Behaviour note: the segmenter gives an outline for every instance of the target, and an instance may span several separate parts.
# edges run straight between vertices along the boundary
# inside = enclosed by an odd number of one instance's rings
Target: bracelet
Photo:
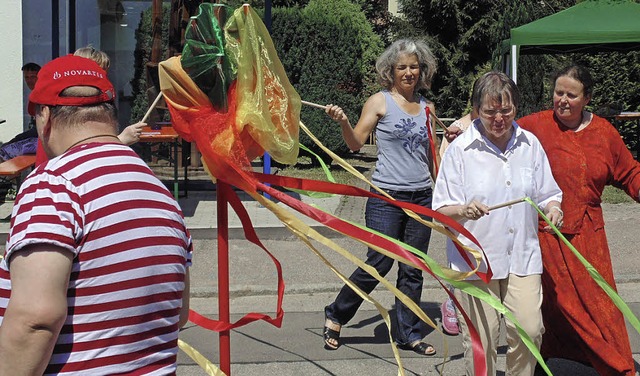
[[[564,217],[564,213],[560,207],[558,206],[552,206],[550,209],[550,211],[554,209],[555,209],[559,212],[562,217]]]

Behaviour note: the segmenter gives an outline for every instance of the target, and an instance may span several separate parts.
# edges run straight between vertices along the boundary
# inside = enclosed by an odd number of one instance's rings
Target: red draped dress
[[[624,190],[637,201],[640,187],[640,165],[629,152],[616,129],[607,120],[594,115],[590,124],[578,133],[570,130],[559,123],[551,109],[524,117],[516,121],[519,125],[535,134],[541,142],[548,156],[554,177],[563,192],[562,208],[565,216],[562,232],[571,243],[598,271],[612,287],[616,288],[601,206],[601,196],[605,185],[613,185]],[[634,362],[623,315],[591,277],[586,269],[556,235],[539,231],[539,236],[544,268],[542,282],[544,298],[542,307],[545,329],[541,350],[543,357],[569,359],[590,365],[601,375],[634,375]]]

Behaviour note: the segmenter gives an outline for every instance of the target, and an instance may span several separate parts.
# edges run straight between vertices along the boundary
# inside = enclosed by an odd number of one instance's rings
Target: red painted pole
[[[228,245],[228,202],[226,197],[229,186],[218,179],[216,192],[217,196],[217,216],[218,238],[218,285],[219,307],[219,320],[226,323],[230,322],[229,295],[229,268]],[[230,330],[219,332],[220,370],[227,375],[231,375],[230,336]]]

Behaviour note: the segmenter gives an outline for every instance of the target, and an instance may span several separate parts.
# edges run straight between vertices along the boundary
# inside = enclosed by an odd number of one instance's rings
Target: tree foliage
[[[640,52],[635,51],[624,53],[570,54],[567,59],[589,68],[594,80],[594,94],[589,106],[592,111],[603,116],[610,115],[622,111],[640,111],[640,63]],[[638,125],[636,121],[614,122],[628,147],[633,150],[637,150],[638,136]]]
[[[435,103],[440,116],[459,117],[468,109],[469,94],[472,83],[479,74],[491,69],[499,69],[499,58],[501,54],[501,42],[509,36],[510,29],[556,12],[570,4],[565,0],[548,0],[537,2],[519,2],[508,0],[479,0],[473,1],[451,0],[399,0],[403,16],[393,22],[395,35],[399,37],[406,36],[422,37],[431,42],[431,46],[439,62],[439,69],[432,88]],[[537,82],[530,83],[525,78],[520,86],[526,88],[523,92],[525,106],[535,103],[532,107],[537,107],[544,90]],[[535,56],[521,59],[523,69],[542,73],[547,67],[546,57]]]
[[[511,29],[561,11],[576,4],[578,0],[515,1],[509,0],[398,0],[403,16],[392,21],[391,26],[396,37],[413,36],[421,37],[431,42],[431,46],[439,61],[439,68],[432,89],[439,116],[458,117],[468,110],[469,90],[475,78],[485,71],[492,69],[500,69],[501,42],[509,38]],[[551,107],[551,74],[566,65],[574,62],[586,66],[593,75],[596,83],[590,108],[595,111],[606,108],[622,109],[628,111],[640,110],[640,98],[637,94],[640,90],[640,69],[638,52],[620,53],[537,55],[521,56],[518,65],[518,86],[522,95],[518,116],[522,116]],[[627,122],[618,126],[628,146],[634,147],[637,140],[635,123]]]
[[[132,124],[141,120],[147,111],[151,103],[150,103],[147,92],[149,75],[147,73],[147,66],[151,59],[152,39],[152,8],[150,7],[142,12],[141,18],[138,27],[135,32],[136,46],[134,53],[135,60],[135,66],[134,77],[131,82],[132,88],[132,94],[134,98],[131,111],[131,122]],[[168,37],[170,4],[164,2],[163,6],[162,39],[162,56],[164,56],[169,47]]]
[[[272,35],[276,48],[290,80],[303,100],[323,104],[332,103],[340,105],[355,124],[365,99],[376,90],[374,66],[375,60],[381,51],[382,43],[380,39],[373,31],[359,5],[347,0],[312,0],[303,8],[278,8],[273,11],[273,30]],[[303,105],[301,116],[303,122],[330,150],[340,153],[347,151],[338,126],[321,110]],[[316,152],[321,151],[302,133],[299,141]]]

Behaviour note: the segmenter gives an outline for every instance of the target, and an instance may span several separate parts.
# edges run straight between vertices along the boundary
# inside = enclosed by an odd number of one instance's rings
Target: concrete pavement
[[[266,247],[281,261],[286,287],[284,302],[285,315],[282,327],[276,328],[263,322],[255,322],[231,332],[231,374],[247,376],[260,375],[397,375],[397,366],[389,344],[385,325],[379,314],[372,305],[365,303],[354,319],[342,332],[343,346],[337,351],[324,351],[322,341],[323,309],[335,296],[342,284],[329,268],[283,227],[268,210],[251,201],[244,201],[245,205]],[[236,320],[246,313],[255,311],[272,314],[275,309],[275,268],[260,249],[243,239],[240,230],[230,230],[231,303],[232,320]],[[215,200],[195,193],[187,200],[181,199],[181,205],[196,218],[187,218],[192,223],[199,221],[207,226],[193,228],[196,248],[192,272],[192,308],[212,318],[217,318],[217,257],[215,235]],[[640,292],[637,275],[640,264],[636,259],[640,235],[634,228],[640,218],[640,204],[603,205],[620,295],[640,317]],[[460,337],[444,336],[430,329],[425,339],[436,346],[438,355],[428,358],[410,352],[400,351],[406,375],[464,375]],[[340,197],[313,200],[303,197],[302,199],[346,219],[363,223],[364,200]],[[182,339],[193,346],[215,364],[219,366],[218,335],[189,324],[180,335]],[[440,304],[446,296],[431,277],[426,276],[422,307],[434,321],[440,322]],[[592,369],[570,361],[554,359],[548,363],[554,375],[597,375]],[[178,376],[207,375],[189,357],[180,354]],[[441,264],[445,263],[445,237],[434,232],[429,255]],[[319,247],[324,256],[348,276],[354,267],[329,249]],[[361,257],[365,256],[366,248],[354,240],[333,236],[332,240]],[[393,309],[393,296],[379,287],[372,295],[389,309]],[[629,331],[636,362],[640,361],[640,335],[630,326]],[[505,339],[500,346],[499,369],[504,371]],[[388,277],[393,281],[396,271],[392,270]]]
[[[286,287],[284,306],[285,314],[282,328],[276,328],[263,322],[255,322],[231,332],[231,374],[244,376],[295,375],[397,375],[397,366],[390,347],[385,325],[373,306],[365,303],[351,323],[342,329],[343,346],[337,351],[324,351],[322,341],[323,309],[335,296],[342,284],[329,268],[292,235],[284,227],[270,211],[244,196],[243,202],[263,243],[281,261]],[[275,294],[276,288],[275,268],[263,251],[244,239],[239,222],[230,209],[229,225],[230,229],[231,309],[233,321],[252,311],[273,314],[276,302]],[[215,191],[193,191],[179,201],[195,240],[194,264],[192,270],[192,308],[202,314],[216,319],[218,312],[217,281],[216,202]],[[630,306],[636,315],[640,316],[639,262],[637,257],[640,241],[640,233],[635,228],[640,218],[640,204],[604,205],[605,218],[620,295]],[[400,351],[406,375],[460,375],[464,373],[460,337],[445,336],[431,329],[426,335],[426,340],[434,345],[439,353],[433,357],[421,357],[411,352]],[[303,196],[304,201],[351,221],[363,223],[364,199],[336,197],[322,199],[309,199]],[[189,323],[181,333],[181,338],[199,351],[215,365],[219,365],[218,335]],[[439,324],[441,303],[446,296],[431,277],[425,276],[422,306],[430,317]],[[565,360],[550,360],[549,365],[555,375],[597,375],[592,369]],[[311,225],[321,230],[339,244],[363,258],[367,248],[356,241],[333,235],[311,220],[305,220]],[[207,375],[204,371],[183,353],[179,354],[178,376]],[[429,253],[438,263],[445,264],[444,236],[434,233]],[[354,267],[326,248],[319,246],[320,251],[347,276]],[[372,295],[386,307],[393,310],[393,296],[379,287]],[[640,362],[640,335],[632,327],[628,327],[636,363]],[[503,338],[500,348],[498,369],[504,370],[505,342]],[[0,219],[9,217],[12,204],[0,204]],[[7,234],[8,222],[0,222],[0,234]],[[394,280],[395,269],[388,278]]]

